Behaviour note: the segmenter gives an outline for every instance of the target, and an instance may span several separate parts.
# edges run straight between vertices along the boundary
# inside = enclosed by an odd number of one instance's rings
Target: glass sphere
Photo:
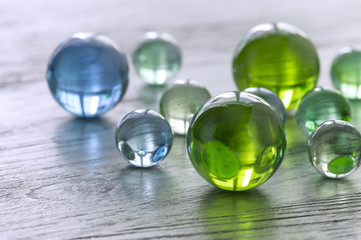
[[[317,87],[311,91],[308,92],[303,98],[297,110],[296,117],[298,124],[303,132],[308,136],[321,124],[329,120],[339,120],[350,121],[351,109],[347,99],[343,97],[340,93],[334,90]]]
[[[142,109],[140,110],[136,110],[129,113],[118,123],[115,134],[116,145],[122,157],[131,164],[138,167],[151,167],[157,164],[166,157],[170,150],[173,142],[173,136],[172,131],[167,121],[159,114],[152,110]]]
[[[351,99],[361,99],[361,51],[348,47],[340,50],[339,54],[337,55],[332,64],[331,71],[331,77],[334,85],[346,98]]]
[[[54,98],[63,108],[76,116],[90,118],[98,116],[106,112],[115,106],[121,99],[125,93],[128,85],[128,64],[125,56],[111,39],[103,35],[92,33],[77,33],[69,39],[56,48],[51,57],[47,70],[47,79],[50,90]]]
[[[194,80],[177,80],[168,90],[164,92],[160,102],[160,112],[168,121],[174,132],[181,135],[186,135],[190,122],[194,115],[200,108],[211,96],[207,89]]]
[[[170,35],[166,33],[156,32],[149,32],[145,34],[142,40],[137,46],[133,53],[133,61],[135,69],[137,73],[144,82],[151,85],[162,85],[167,83],[171,79],[177,75],[181,67],[181,52],[176,40]]]
[[[286,109],[290,110],[297,107],[304,94],[315,87],[319,73],[319,59],[315,48],[311,42],[301,30],[291,25],[284,23],[266,23],[253,27],[243,41],[237,46],[233,59],[233,76],[236,84],[239,90],[243,90],[249,87],[263,87],[269,89],[278,94]]]
[[[359,166],[361,162],[361,135],[359,131],[347,122],[340,120],[330,120],[332,121],[327,121],[318,127],[312,134],[308,142],[308,153],[310,161],[317,171],[326,176],[332,178],[342,178],[354,172]]]
[[[284,106],[282,101],[278,96],[277,94],[270,90],[265,88],[259,87],[251,87],[253,88],[248,88],[244,90],[244,92],[251,93],[260,97],[272,105],[278,112],[282,120],[283,124],[285,124],[287,116],[285,107]]]
[[[281,164],[286,146],[286,137],[282,121],[277,112],[271,105],[261,98],[255,95],[243,92],[228,92],[216,96],[207,101],[195,115],[188,130],[187,139],[187,148],[189,156],[194,167],[201,176],[210,183],[222,189],[232,191],[240,191],[250,189],[258,186],[263,183],[273,175]]]

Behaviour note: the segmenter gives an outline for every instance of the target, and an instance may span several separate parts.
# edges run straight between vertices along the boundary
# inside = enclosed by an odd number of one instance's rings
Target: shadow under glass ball
[[[239,90],[243,90],[250,87],[263,87],[271,90],[279,96],[288,111],[297,107],[302,97],[310,90],[314,88],[317,82],[319,73],[319,59],[315,48],[312,43],[303,32],[294,26],[286,23],[279,22],[277,23],[266,23],[258,25],[251,29],[246,36],[237,47],[234,54],[232,66],[234,80]]]
[[[106,112],[115,106],[121,99],[125,93],[128,85],[128,64],[125,56],[111,39],[101,34],[89,33],[77,33],[58,47],[52,54],[47,70],[47,81],[51,92],[56,101],[67,111],[77,116],[81,117],[90,118],[98,116]]]
[[[361,135],[359,131],[347,122],[340,120],[331,120],[333,121],[328,121],[319,126],[311,135],[308,142],[308,148],[309,160],[318,172],[330,178],[341,178],[347,176],[356,170],[359,166],[361,162]]]
[[[187,134],[187,148],[189,156],[194,167],[201,176],[210,183],[222,189],[232,191],[242,191],[256,187],[268,180],[276,171],[280,165],[282,161],[287,142],[283,124],[277,112],[271,105],[261,98],[253,94],[242,92],[228,92],[216,96],[207,101],[195,115],[192,121]]]
[[[168,90],[164,92],[160,102],[160,112],[168,121],[173,130],[175,134],[185,135],[188,129],[190,122],[194,115],[207,100],[211,98],[211,96],[207,89],[194,80],[176,80],[173,84]]]
[[[141,42],[137,46],[133,53],[132,57],[134,66],[137,73],[144,82],[151,85],[162,85],[166,83],[177,75],[181,67],[182,58],[180,49],[177,42],[174,37],[166,33],[158,32],[147,32],[144,36]]]
[[[171,149],[173,141],[173,136],[172,131],[167,121],[158,113],[152,110],[140,109],[142,110],[136,110],[129,113],[118,123],[115,133],[116,146],[122,157],[124,159],[133,165],[139,167],[151,167],[157,164],[165,158]]]
[[[251,87],[253,88],[248,88],[244,90],[244,92],[251,93],[262,98],[269,103],[276,109],[280,116],[282,120],[283,124],[285,124],[287,116],[285,107],[284,106],[282,101],[278,96],[277,94],[270,90],[265,88],[259,87]]]
[[[344,97],[338,92],[334,90],[317,87],[309,92],[303,97],[296,114],[296,119],[299,126],[305,135],[309,136],[319,125],[329,120],[343,120],[349,122],[351,117],[351,109],[348,100]]]
[[[340,51],[334,60],[332,64],[331,71],[331,75],[332,81],[334,85],[342,94],[344,96],[349,99],[361,99],[361,51],[359,50],[347,47],[340,50]]]

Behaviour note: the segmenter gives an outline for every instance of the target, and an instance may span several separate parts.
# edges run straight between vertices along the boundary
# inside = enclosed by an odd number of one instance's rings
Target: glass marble
[[[193,80],[178,80],[173,83],[172,87],[165,91],[161,99],[160,104],[160,112],[168,121],[173,130],[174,133],[182,135],[186,135],[189,125],[189,124],[194,115],[207,100],[211,98],[211,96],[207,89],[199,84],[199,83]]]
[[[123,159],[124,159],[136,167],[151,167],[157,164],[165,158],[170,151],[173,141],[173,134],[169,124],[160,114],[152,110],[144,109],[136,110],[129,113],[118,123],[115,134],[116,145]]]
[[[286,146],[286,137],[282,121],[274,107],[261,98],[253,94],[242,92],[227,92],[216,96],[207,101],[202,107],[194,116],[190,125],[187,136],[187,150],[192,163],[197,172],[208,182],[222,189],[232,191],[242,191],[256,187],[268,180],[276,171],[281,164]]]
[[[311,135],[308,142],[308,150],[309,160],[318,172],[330,178],[341,178],[347,176],[355,171],[359,166],[361,162],[361,134],[357,129],[347,122],[340,120],[330,120],[332,121],[327,121],[318,127]]]
[[[296,113],[296,117],[298,124],[303,132],[308,136],[321,124],[329,120],[339,120],[350,121],[351,109],[347,99],[341,95],[338,91],[318,87],[308,92],[303,98]]]
[[[361,51],[359,50],[348,47],[341,49],[339,53],[334,60],[332,64],[331,71],[331,75],[332,81],[334,85],[346,98],[351,99],[361,99]]]
[[[81,117],[90,118],[98,116],[106,112],[115,106],[121,99],[125,93],[128,85],[128,64],[125,56],[111,39],[101,34],[89,33],[77,33],[69,39],[56,48],[51,57],[47,70],[47,81],[51,92],[56,101],[67,111],[77,116]]]
[[[248,88],[244,90],[244,92],[251,93],[260,97],[267,101],[269,103],[276,109],[280,116],[282,120],[283,124],[285,124],[287,116],[285,107],[284,106],[282,101],[278,96],[277,94],[270,90],[265,88],[259,87],[251,87],[253,88]]]
[[[142,40],[137,46],[133,53],[133,62],[135,69],[137,73],[144,82],[151,85],[162,85],[166,84],[169,80],[175,77],[178,73],[181,67],[182,58],[180,49],[174,37],[166,33],[160,32],[149,32],[145,34]]]
[[[315,48],[311,42],[303,32],[294,26],[284,23],[267,23],[258,25],[251,29],[244,39],[237,47],[233,59],[233,76],[236,84],[239,90],[243,90],[249,87],[263,87],[269,89],[278,94],[284,105],[287,110],[293,109],[297,108],[298,104],[305,93],[314,88],[318,79],[319,71],[319,59]]]

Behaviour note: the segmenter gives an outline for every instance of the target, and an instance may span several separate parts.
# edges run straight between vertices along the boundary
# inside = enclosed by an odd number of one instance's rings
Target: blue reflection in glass
[[[173,141],[173,133],[167,121],[158,113],[152,110],[140,109],[142,110],[136,110],[127,114],[118,124],[115,133],[116,145],[122,157],[134,166],[141,167],[150,167],[155,165],[165,158],[170,151]]]

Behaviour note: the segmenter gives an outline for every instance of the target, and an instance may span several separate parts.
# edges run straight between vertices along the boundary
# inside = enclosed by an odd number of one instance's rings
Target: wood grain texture
[[[86,1],[23,1],[16,0],[0,2],[0,225],[0,239],[238,239],[361,239],[361,180],[360,171],[343,180],[324,179],[309,164],[306,152],[306,139],[298,128],[294,118],[289,116],[286,126],[288,145],[283,165],[270,180],[256,189],[246,192],[235,193],[219,190],[205,182],[194,170],[187,156],[184,137],[176,137],[172,150],[166,160],[157,167],[150,169],[135,169],[120,158],[114,143],[115,124],[128,112],[138,108],[158,109],[158,102],[164,89],[147,87],[138,78],[131,67],[129,88],[123,100],[117,107],[98,119],[90,120],[77,119],[59,107],[50,94],[45,79],[45,69],[52,50],[74,32],[85,31],[101,32],[113,38],[129,57],[137,42],[147,30],[161,30],[171,33],[179,40],[184,56],[184,64],[178,78],[193,78],[206,85],[213,95],[236,88],[231,75],[231,58],[236,45],[251,27],[262,22],[283,21],[296,25],[307,33],[318,48],[322,69],[319,85],[330,86],[329,69],[332,59],[341,46],[361,44],[359,1],[260,1],[238,1],[192,0],[176,1],[159,0],[141,1],[126,0]],[[354,101],[352,122],[361,129],[361,104]]]

